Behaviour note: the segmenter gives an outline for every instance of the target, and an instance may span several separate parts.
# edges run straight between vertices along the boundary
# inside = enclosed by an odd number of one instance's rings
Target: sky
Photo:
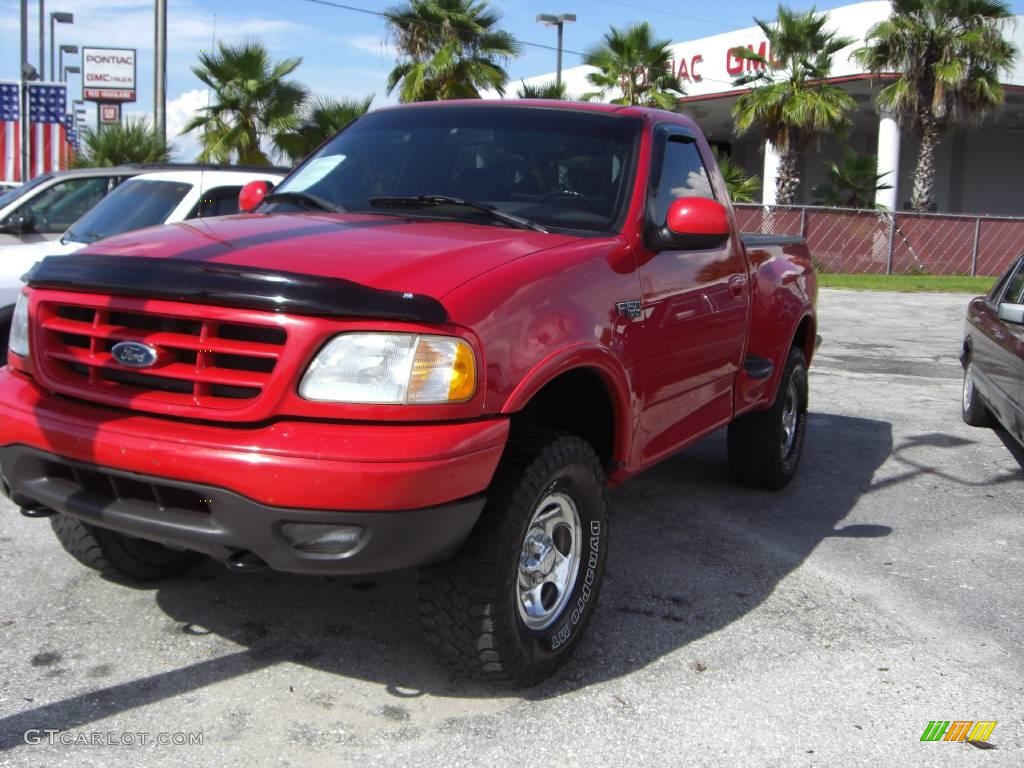
[[[375,93],[374,106],[395,101],[385,93],[386,77],[396,59],[383,20],[378,14],[397,0],[338,0],[343,4],[369,12],[341,9],[311,0],[168,0],[168,133],[175,146],[177,159],[192,159],[198,151],[193,137],[176,135],[196,110],[208,104],[208,93],[191,71],[200,51],[210,49],[215,41],[236,42],[247,37],[262,40],[275,59],[301,57],[303,62],[294,75],[319,95],[361,99]],[[502,27],[527,44],[521,56],[508,63],[514,89],[519,79],[554,71],[556,30],[535,22],[537,13],[576,13],[578,21],[565,26],[565,68],[581,63],[578,53],[599,42],[609,27],[648,20],[659,36],[676,43],[750,26],[754,16],[773,18],[776,4],[762,0],[735,0],[725,4],[644,0],[498,0],[490,3],[503,14]],[[138,48],[138,102],[125,106],[125,115],[153,113],[154,0],[47,0],[44,10],[74,13],[74,25],[56,24],[56,44]],[[19,0],[0,0],[0,80],[17,80],[19,49]],[[29,0],[29,60],[38,67],[38,0]],[[80,97],[80,77],[71,74],[68,81],[75,98]],[[818,2],[817,7],[823,11],[848,2]],[[1024,0],[1011,2],[1014,13],[1024,13]],[[46,24],[47,65],[49,69],[49,28]],[[79,63],[66,56],[64,64]]]

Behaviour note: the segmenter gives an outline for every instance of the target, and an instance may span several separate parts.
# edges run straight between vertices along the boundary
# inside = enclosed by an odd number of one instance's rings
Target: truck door
[[[642,401],[638,463],[645,463],[732,419],[733,384],[742,359],[747,331],[750,292],[748,269],[739,236],[735,233],[723,246],[704,250],[665,250],[656,253],[643,246],[640,254],[645,356],[642,375],[638,377]],[[661,125],[655,131],[647,209],[648,223],[660,227],[665,223],[670,202],[681,196],[702,196],[717,199],[725,195],[724,184],[715,189],[710,176],[698,141],[680,126]]]

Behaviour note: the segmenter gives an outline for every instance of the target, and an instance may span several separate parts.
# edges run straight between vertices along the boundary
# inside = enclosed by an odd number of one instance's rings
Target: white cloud
[[[200,149],[196,134],[179,135],[184,127],[198,112],[208,104],[208,95],[206,90],[196,89],[185,92],[167,103],[166,112],[167,138],[174,146],[175,150],[173,159],[180,161],[193,161],[199,153]]]

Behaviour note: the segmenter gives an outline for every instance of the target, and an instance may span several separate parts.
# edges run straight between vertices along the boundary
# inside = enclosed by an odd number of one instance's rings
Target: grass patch
[[[907,275],[853,274],[819,273],[818,278],[820,287],[878,291],[967,293],[977,295],[987,293],[995,283],[997,277],[981,276],[976,277],[966,276]]]

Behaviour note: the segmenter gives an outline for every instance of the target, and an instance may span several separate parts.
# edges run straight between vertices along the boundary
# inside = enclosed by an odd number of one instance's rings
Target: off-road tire
[[[0,319],[0,367],[6,365],[8,356],[9,340],[11,325],[11,316],[6,316]]]
[[[176,575],[195,565],[203,559],[203,555],[185,550],[174,550],[154,542],[129,537],[119,533],[90,525],[67,515],[59,514],[51,518],[51,526],[62,547],[80,563],[107,576],[124,580],[142,582],[153,581]]]
[[[608,547],[604,471],[595,450],[578,436],[545,429],[511,439],[488,493],[488,502],[468,540],[451,560],[419,569],[419,615],[426,638],[444,658],[470,675],[493,682],[525,687],[539,683],[561,667],[577,644],[596,605]],[[526,624],[519,608],[520,559],[531,521],[553,495],[570,498],[578,515],[580,545],[576,577],[561,608],[553,607],[550,627],[532,629]]]
[[[794,347],[789,353],[775,400],[769,409],[745,414],[730,424],[727,437],[729,466],[735,479],[742,485],[773,490],[778,490],[786,486],[795,475],[800,461],[806,434],[808,397],[808,384],[806,363],[802,351]],[[787,399],[795,395],[796,412],[795,433],[791,442],[786,449],[784,415],[787,411]]]
[[[991,427],[994,422],[992,414],[979,395],[973,379],[973,363],[968,359],[964,372],[961,402],[961,415],[964,422],[972,427]]]

